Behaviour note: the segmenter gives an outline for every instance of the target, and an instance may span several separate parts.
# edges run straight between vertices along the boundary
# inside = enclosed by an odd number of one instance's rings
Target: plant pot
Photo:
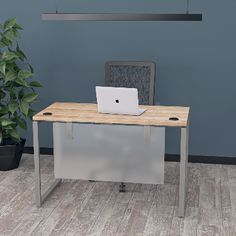
[[[14,144],[11,140],[5,139],[7,140],[3,140],[3,144],[0,145],[0,171],[6,171],[18,168],[22,155],[24,149],[25,141],[26,141],[25,139],[21,139],[20,143],[16,144]]]

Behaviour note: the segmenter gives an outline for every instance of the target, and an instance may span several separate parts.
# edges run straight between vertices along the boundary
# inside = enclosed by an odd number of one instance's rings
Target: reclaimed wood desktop
[[[61,179],[56,179],[55,181],[43,195],[41,192],[41,185],[40,162],[39,158],[40,156],[39,140],[38,135],[38,122],[52,122],[75,123],[108,124],[143,126],[170,127],[181,128],[180,161],[180,170],[179,193],[179,216],[184,217],[185,208],[187,171],[188,155],[188,138],[189,116],[189,107],[161,106],[141,106],[139,107],[147,109],[142,115],[138,116],[103,114],[97,112],[97,104],[77,103],[62,103],[56,102],[51,105],[34,116],[33,117],[33,128],[34,150],[35,174],[35,178],[36,202],[38,206],[41,206],[43,202],[56,186],[60,183]],[[175,117],[179,120],[170,120],[171,117]]]

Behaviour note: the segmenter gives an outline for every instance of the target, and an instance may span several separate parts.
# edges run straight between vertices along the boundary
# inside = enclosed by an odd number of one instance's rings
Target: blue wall
[[[35,77],[45,86],[40,91],[40,101],[35,107],[40,109],[55,101],[78,101],[83,102],[95,100],[94,86],[104,82],[104,63],[108,60],[148,60],[155,61],[157,65],[156,99],[163,105],[191,105],[190,150],[191,154],[226,156],[236,156],[236,124],[236,107],[235,103],[236,77],[236,17],[235,13],[236,5],[236,0],[214,0],[209,1],[199,0],[190,0],[190,11],[203,13],[203,22],[53,22],[41,21],[40,16],[42,12],[55,11],[55,1],[49,0],[1,0],[0,9],[0,22],[10,17],[17,17],[19,23],[23,25],[25,29],[21,38],[21,44],[31,62],[34,66],[36,73]],[[153,1],[139,0],[88,0],[58,0],[59,10],[70,12],[165,12],[185,12],[186,2],[181,0],[157,0]],[[168,153],[178,153],[180,144],[176,141],[180,132],[176,130],[167,130],[166,148]],[[49,126],[44,124],[41,132],[42,140],[41,145],[45,147],[51,146],[51,136]],[[27,145],[32,146],[32,134],[30,121],[30,125],[27,135]]]

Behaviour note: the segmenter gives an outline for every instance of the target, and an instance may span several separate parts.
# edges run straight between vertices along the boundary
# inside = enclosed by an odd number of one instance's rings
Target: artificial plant
[[[4,139],[11,139],[15,143],[20,142],[20,128],[26,131],[27,127],[26,119],[31,118],[34,112],[31,108],[31,104],[37,99],[38,95],[35,91],[34,87],[42,87],[39,82],[31,80],[34,72],[32,66],[27,61],[27,59],[24,53],[20,48],[18,43],[18,39],[20,35],[19,32],[23,28],[18,24],[16,23],[16,19],[10,19],[1,24],[0,25],[0,145]]]

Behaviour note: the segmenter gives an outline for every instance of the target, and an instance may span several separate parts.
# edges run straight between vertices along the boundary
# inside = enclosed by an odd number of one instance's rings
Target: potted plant
[[[34,72],[32,66],[27,63],[27,59],[24,53],[20,48],[17,40],[19,35],[19,31],[23,28],[18,24],[16,23],[16,19],[10,19],[1,24],[0,25],[0,171],[10,170],[18,167],[26,140],[20,137],[20,129],[27,130],[26,118],[31,118],[34,112],[31,108],[31,104],[37,99],[38,95],[35,91],[35,87],[41,87],[40,83],[36,81],[32,81],[31,78]]]

